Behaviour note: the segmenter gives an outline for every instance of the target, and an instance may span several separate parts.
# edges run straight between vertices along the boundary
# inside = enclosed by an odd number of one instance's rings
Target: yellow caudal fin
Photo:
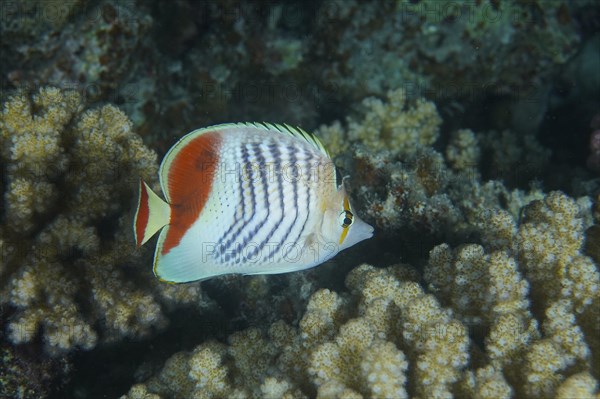
[[[171,210],[169,204],[164,201],[154,193],[144,181],[140,179],[140,183],[138,204],[133,226],[136,243],[138,247],[142,245],[146,242],[158,231],[170,222],[170,218]]]

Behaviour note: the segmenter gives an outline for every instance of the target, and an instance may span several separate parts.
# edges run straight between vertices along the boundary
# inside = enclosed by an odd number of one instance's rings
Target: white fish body
[[[311,134],[286,125],[248,124],[219,125],[193,131],[181,139],[169,150],[160,167],[160,183],[167,202],[162,201],[143,181],[140,185],[140,196],[134,226],[137,244],[142,245],[160,229],[154,260],[154,274],[167,282],[188,282],[230,273],[249,274],[275,274],[306,269],[323,263],[342,250],[372,236],[373,228],[354,215],[342,183],[336,179],[335,167],[321,143]]]

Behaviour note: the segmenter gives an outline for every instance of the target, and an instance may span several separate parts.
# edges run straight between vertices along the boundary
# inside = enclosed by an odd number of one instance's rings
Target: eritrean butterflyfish
[[[154,256],[153,273],[162,281],[180,283],[206,279],[225,274],[276,274],[306,269],[322,264],[340,251],[372,236],[373,228],[358,217],[352,207],[340,176],[326,150],[316,136],[298,128],[285,125],[262,123],[240,123],[219,125],[195,130],[181,138],[166,154],[160,166],[159,175],[160,186],[165,197],[165,202],[140,179],[140,193],[134,224],[134,232],[137,245],[141,246],[160,230]]]

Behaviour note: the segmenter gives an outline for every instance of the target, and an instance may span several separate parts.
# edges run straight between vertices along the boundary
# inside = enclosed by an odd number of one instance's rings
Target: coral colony
[[[600,398],[600,222],[599,137],[600,83],[597,46],[600,11],[598,1],[436,0],[281,2],[194,1],[148,2],[27,0],[0,3],[0,176],[0,398],[118,397],[122,399],[253,398],[275,399],[518,398]],[[318,267],[281,274],[242,275],[215,273],[206,281],[171,285],[153,276],[154,238],[138,249],[133,230],[140,178],[161,198],[169,198],[158,183],[159,164],[167,152],[186,133],[204,127],[245,121],[274,122],[262,127],[300,126],[318,138],[338,170],[347,198],[339,206],[375,228],[373,238],[354,244]]]

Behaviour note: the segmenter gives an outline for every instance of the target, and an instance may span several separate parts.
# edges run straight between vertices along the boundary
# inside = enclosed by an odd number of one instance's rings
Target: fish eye
[[[348,210],[344,210],[344,211],[340,213],[339,218],[340,223],[343,228],[348,228],[353,222],[353,213]]]

